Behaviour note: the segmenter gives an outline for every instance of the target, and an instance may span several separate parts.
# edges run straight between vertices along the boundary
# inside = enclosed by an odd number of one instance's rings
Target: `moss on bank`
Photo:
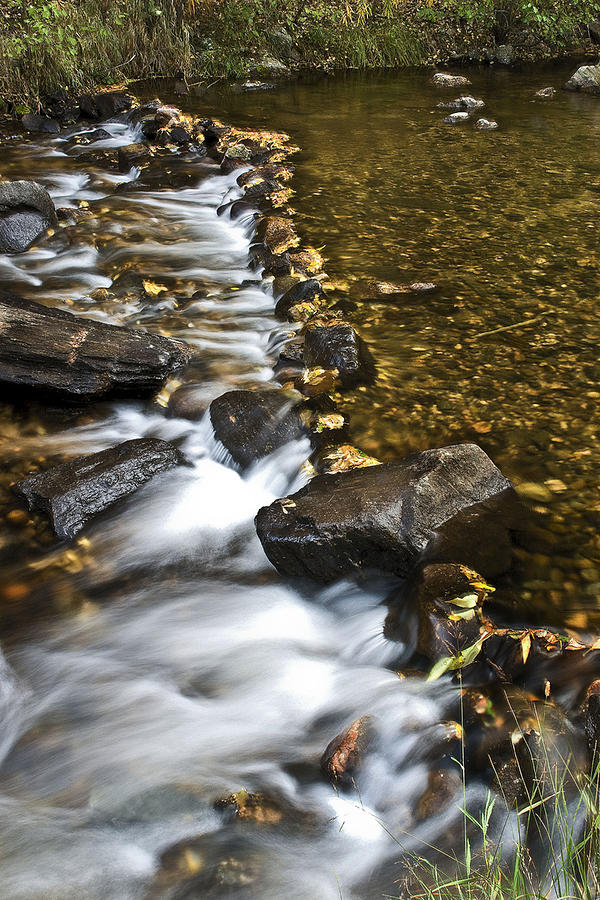
[[[293,65],[326,68],[349,68],[418,65],[452,57],[478,59],[487,47],[512,43],[518,56],[525,59],[547,58],[583,45],[589,37],[588,24],[600,15],[600,0],[380,0],[124,0],[5,0],[0,15],[0,96],[13,104],[37,102],[38,98],[59,88],[79,89],[89,85],[142,77],[171,76],[194,80],[245,77],[267,55]]]

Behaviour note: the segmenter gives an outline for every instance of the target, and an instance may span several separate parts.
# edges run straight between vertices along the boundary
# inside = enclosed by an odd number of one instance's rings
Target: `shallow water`
[[[405,648],[381,636],[390,579],[318,590],[278,579],[263,554],[252,524],[257,508],[303,483],[308,443],[289,445],[240,476],[213,437],[209,422],[166,418],[161,403],[118,402],[70,412],[2,407],[2,451],[11,468],[2,484],[2,510],[16,507],[7,483],[49,459],[89,452],[146,434],[177,442],[194,465],[159,477],[89,528],[71,550],[57,546],[43,525],[3,524],[3,659],[0,683],[0,853],[4,897],[16,900],[240,897],[362,900],[394,891],[401,851],[461,839],[456,808],[420,824],[414,814],[435,750],[435,724],[456,713],[454,687],[397,677]],[[474,437],[515,480],[544,486],[547,499],[537,504],[548,551],[524,554],[527,583],[515,589],[525,617],[535,614],[534,599],[555,607],[547,616],[584,624],[597,613],[598,549],[595,540],[595,301],[598,279],[594,194],[585,187],[600,171],[593,144],[600,128],[600,107],[594,99],[560,96],[546,106],[530,100],[548,76],[475,72],[473,87],[502,125],[494,135],[444,127],[435,104],[446,94],[429,87],[423,74],[404,73],[293,84],[262,94],[177,99],[157,85],[162,98],[245,125],[284,128],[301,147],[293,185],[300,232],[323,249],[332,283],[358,303],[351,314],[371,346],[381,374],[373,386],[344,397],[356,444],[387,459],[415,449]],[[0,287],[93,317],[181,336],[200,352],[187,377],[202,383],[207,402],[229,388],[266,382],[288,327],[274,320],[272,294],[247,265],[252,222],[216,216],[216,208],[239,189],[207,159],[173,157],[172,167],[120,176],[93,153],[131,142],[136,133],[111,125],[112,139],[88,149],[61,138],[26,138],[3,146],[2,173],[9,177],[34,177],[48,186],[59,205],[82,206],[86,216],[20,257],[0,258]],[[366,711],[378,721],[376,746],[355,790],[336,792],[319,777],[318,758],[332,736]],[[362,301],[353,284],[363,280],[437,280],[442,290],[434,297],[382,304]],[[272,796],[283,811],[276,823],[233,822],[213,801],[241,788]],[[192,848],[171,870],[160,855],[185,838]],[[536,316],[534,325],[481,337],[484,332]],[[467,802],[481,804],[486,789],[474,778]],[[161,289],[148,294],[144,280]]]

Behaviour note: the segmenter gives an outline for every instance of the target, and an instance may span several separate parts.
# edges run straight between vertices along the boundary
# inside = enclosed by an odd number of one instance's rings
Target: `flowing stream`
[[[397,677],[406,649],[381,635],[391,580],[340,583],[323,590],[279,579],[263,554],[252,523],[258,508],[304,484],[308,442],[298,440],[239,475],[205,417],[199,423],[168,416],[160,403],[121,401],[76,410],[0,407],[1,447],[9,467],[0,487],[3,515],[17,506],[8,484],[41,462],[95,451],[134,437],[157,436],[176,443],[193,464],[160,476],[86,529],[84,541],[65,551],[42,526],[21,528],[5,520],[0,540],[5,577],[0,685],[0,851],[5,900],[139,900],[217,897],[310,900],[361,900],[398,895],[399,857],[428,845],[460,844],[461,815],[454,805],[421,823],[415,814],[439,736],[435,726],[456,714],[452,684]],[[521,617],[591,628],[598,622],[597,376],[598,196],[589,185],[600,176],[600,104],[593,98],[561,96],[545,105],[530,99],[536,88],[565,81],[565,70],[542,73],[474,73],[471,93],[483,97],[502,127],[490,135],[444,125],[435,103],[455,95],[433,90],[422,72],[339,78],[287,85],[262,93],[180,98],[153,84],[151,94],[239,124],[287,130],[301,147],[294,184],[299,232],[326,255],[328,272],[380,366],[378,382],[345,398],[355,444],[384,459],[457,440],[476,439],[535,504],[548,550],[523,553],[523,581],[509,594]],[[228,389],[267,383],[289,327],[275,319],[272,291],[248,264],[253,220],[216,214],[221,203],[240,194],[235,175],[223,176],[210,159],[176,154],[169,165],[119,176],[102,155],[137,139],[136,129],[113,122],[109,138],[86,146],[81,126],[56,136],[4,138],[1,175],[41,181],[59,206],[79,208],[78,220],[20,256],[0,257],[0,288],[84,315],[182,338],[200,351],[186,378],[199,383],[207,404]],[[377,720],[377,742],[357,789],[336,791],[319,775],[318,758],[335,733],[366,712]],[[363,300],[359,284],[364,279],[439,282],[439,294],[394,303]],[[273,822],[245,822],[214,806],[216,800],[242,789],[274,798]],[[486,788],[474,779],[465,801],[483,804]],[[519,826],[511,818],[503,838],[515,837]]]

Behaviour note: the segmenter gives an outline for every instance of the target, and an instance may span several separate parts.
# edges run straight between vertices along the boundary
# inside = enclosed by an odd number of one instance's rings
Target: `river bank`
[[[100,0],[65,5],[56,0],[37,0],[24,6],[19,0],[7,0],[0,21],[0,111],[22,113],[56,101],[57,94],[150,77],[178,78],[200,92],[215,82],[260,80],[266,76],[319,71],[473,63],[510,65],[560,58],[570,53],[593,57],[598,55],[600,4],[587,0],[559,4],[544,0],[534,5],[523,0],[500,4],[487,0],[474,0],[457,4],[433,3],[417,0],[380,6],[360,1],[345,5],[325,0],[268,2],[264,0],[229,0],[208,4],[178,0],[124,0],[108,4]]]

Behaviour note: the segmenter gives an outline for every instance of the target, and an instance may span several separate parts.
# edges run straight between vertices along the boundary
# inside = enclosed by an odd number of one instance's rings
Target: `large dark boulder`
[[[30,509],[40,511],[50,518],[55,532],[60,539],[71,539],[95,516],[122,498],[131,494],[157,474],[185,462],[183,455],[170,443],[158,439],[142,438],[128,441],[111,448],[66,462],[20,482],[15,487],[15,491],[26,499]]]
[[[82,115],[91,119],[107,119],[127,111],[132,107],[133,99],[130,95],[122,91],[107,91],[91,94],[84,94],[79,99],[79,105]]]
[[[42,115],[28,113],[23,115],[21,120],[24,127],[27,131],[31,132],[50,133],[55,134],[60,131],[60,125],[56,120]]]
[[[282,391],[248,391],[238,390],[225,393],[210,404],[210,416],[216,437],[227,449],[236,463],[245,468],[287,443],[300,437],[303,433],[302,421],[296,403]]]
[[[417,453],[397,462],[317,477],[297,493],[260,509],[256,518],[257,532],[269,561],[284,575],[308,576],[322,582],[329,582],[364,568],[374,568],[406,576],[420,560],[464,563],[490,577],[508,568],[511,560],[510,532],[515,526],[517,498],[512,486],[481,448],[473,444],[461,444]]]
[[[16,389],[54,395],[70,402],[100,398],[110,395],[142,395],[158,389],[170,372],[188,362],[189,352],[184,344],[161,336],[107,324],[75,316],[65,311],[47,307],[28,300],[0,293],[0,388],[12,398]]]
[[[571,91],[578,91],[595,95],[600,95],[600,64],[593,66],[581,66],[576,71],[564,85],[564,90]]]
[[[374,374],[374,365],[369,349],[349,323],[342,323],[323,326],[312,326],[306,330],[303,355],[305,364],[308,368],[319,367],[326,369],[337,368],[342,385],[351,386],[371,379]]]
[[[57,219],[54,204],[46,189],[36,182],[28,181],[0,181],[0,253],[21,253],[28,249],[34,241],[48,229],[57,225]]]

